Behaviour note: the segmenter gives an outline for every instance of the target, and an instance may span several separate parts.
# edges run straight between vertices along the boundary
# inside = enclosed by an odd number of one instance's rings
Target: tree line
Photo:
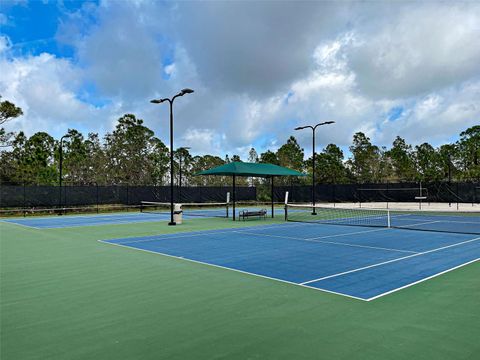
[[[376,146],[362,131],[354,134],[348,159],[338,145],[330,144],[316,154],[316,182],[321,183],[354,183],[460,181],[480,181],[480,124],[462,131],[457,142],[434,147],[428,143],[412,146],[398,135],[389,148]],[[168,147],[139,119],[134,114],[126,114],[118,119],[115,129],[101,138],[96,132],[85,135],[74,129],[69,129],[63,142],[63,176],[65,184],[134,185],[169,185],[170,154]],[[23,132],[9,133],[1,126],[0,131],[1,153],[0,179],[2,183],[54,185],[58,183],[59,173],[60,141],[45,132],[37,132],[28,138]],[[174,150],[174,184],[180,184],[180,167],[183,185],[197,186],[230,185],[231,178],[219,177],[192,176],[198,172],[233,161],[243,161],[238,155],[221,157],[213,155],[192,155],[185,147]],[[310,184],[313,165],[312,156],[306,158],[304,150],[293,135],[285,143],[275,151],[268,150],[260,154],[252,147],[246,161],[271,163],[297,170],[308,174],[303,178],[277,178],[278,184]],[[10,102],[0,100],[0,125],[23,114],[21,109]],[[266,179],[239,179],[238,185],[263,185]]]

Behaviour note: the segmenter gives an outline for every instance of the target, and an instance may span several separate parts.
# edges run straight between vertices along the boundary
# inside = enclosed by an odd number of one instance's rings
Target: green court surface
[[[170,232],[202,230],[236,226],[264,225],[275,220],[256,220],[234,223],[225,219],[194,219],[176,227],[168,227],[165,222],[50,229],[36,229],[0,222],[1,330],[0,358],[4,360],[49,359],[350,359],[479,359],[480,353],[480,262],[474,263],[371,302],[367,302],[160,255],[111,246],[96,240],[152,235]]]

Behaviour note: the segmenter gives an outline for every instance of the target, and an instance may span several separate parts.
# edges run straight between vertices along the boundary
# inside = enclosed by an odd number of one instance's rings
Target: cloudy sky
[[[319,149],[332,141],[347,149],[354,132],[363,131],[379,145],[389,145],[397,134],[414,144],[427,141],[435,145],[456,140],[460,131],[480,122],[480,2],[301,2],[275,1],[223,2],[124,0],[83,2],[59,1],[19,1],[1,0],[0,5],[0,95],[24,109],[24,116],[8,124],[8,130],[23,130],[30,135],[37,131],[46,131],[58,138],[71,127],[86,133],[111,131],[117,118],[126,113],[135,113],[168,144],[168,105],[150,105],[149,99],[170,96],[187,86],[196,92],[175,101],[175,146],[191,146],[194,153],[241,154],[244,158],[252,145],[260,152],[275,149],[294,133],[308,154],[311,150],[309,133],[292,131],[297,126],[333,119],[337,124],[323,127],[318,133]]]

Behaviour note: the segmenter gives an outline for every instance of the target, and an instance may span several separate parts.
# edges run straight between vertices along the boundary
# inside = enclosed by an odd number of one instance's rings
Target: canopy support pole
[[[234,173],[233,177],[232,186],[233,184],[232,193],[233,211],[233,221],[237,220],[236,219],[236,212],[235,208],[236,202],[236,189],[235,191],[236,185],[236,177]]]
[[[274,218],[274,176],[271,176],[271,217]]]

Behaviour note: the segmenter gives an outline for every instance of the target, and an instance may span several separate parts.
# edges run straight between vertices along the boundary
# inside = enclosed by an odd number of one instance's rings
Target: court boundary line
[[[156,222],[159,220],[148,219],[150,220],[136,221],[129,221],[125,220],[121,221],[116,221],[99,223],[91,224],[93,223],[87,224],[81,224],[75,225],[75,224],[56,226],[50,226],[36,227],[28,225],[21,224],[14,222],[6,221],[2,221],[12,224],[20,225],[25,227],[27,228],[38,229],[43,230],[41,229],[46,229],[50,230],[55,229],[74,228],[83,227],[94,227],[98,226],[119,225],[130,224],[135,223],[139,223]]]
[[[8,224],[20,226],[28,229],[38,229],[40,230],[45,228],[41,228],[27,225],[21,224],[14,222],[7,221],[3,220],[0,221],[0,222]]]
[[[369,300],[358,297],[329,290],[318,288],[313,287],[306,285],[302,285],[301,283],[297,283],[264,275],[249,272],[242,270],[227,267],[191,259],[150,250],[137,248],[133,246],[130,246],[122,244],[112,243],[105,240],[97,240],[97,241],[105,244],[118,246],[124,248],[136,251],[140,251],[163,256],[179,260],[181,260],[198,264],[240,273],[252,276],[283,283],[309,289],[327,293],[331,294],[338,295],[352,299],[359,300],[366,302]]]
[[[391,230],[388,228],[352,232],[341,234],[326,235],[326,236],[314,238],[303,238],[281,235],[266,234],[251,232],[247,232],[251,230],[254,231],[255,227],[248,226],[248,230],[239,230],[240,228],[230,228],[223,231],[218,231],[212,230],[210,233],[209,230],[200,231],[193,233],[184,232],[158,235],[158,239],[149,237],[156,237],[157,235],[148,236],[148,239],[129,241],[118,244],[139,243],[175,239],[188,237],[212,235],[230,233],[236,233],[257,236],[262,236],[280,238],[290,240],[309,242],[322,244],[326,244],[342,246],[355,247],[376,250],[417,254],[418,252],[407,250],[388,248],[378,247],[340,242],[317,240],[321,239],[353,235],[367,233]],[[129,239],[127,238],[121,238],[119,239],[108,239],[109,241]],[[270,229],[265,227],[270,225],[266,225],[264,226],[259,226],[263,229]],[[161,237],[164,235],[173,235],[163,238]],[[177,234],[183,234],[178,236],[173,236]],[[288,227],[293,227],[293,224]],[[300,225],[295,225],[296,226],[302,226]]]
[[[367,266],[335,274],[316,279],[312,279],[301,284],[305,285],[313,283],[320,282],[324,280],[349,274],[388,264],[391,263],[423,255],[443,250],[449,248],[480,240],[480,237],[479,237],[449,245],[434,249],[398,258]]]
[[[433,220],[433,219],[425,223],[431,223],[429,222],[435,223],[439,223],[437,222],[444,223],[464,224],[473,224],[477,225],[478,223],[479,222],[469,221],[449,220]],[[423,219],[412,219],[410,218],[408,219],[397,217],[394,218],[397,219],[400,221],[413,221],[417,220],[418,221],[425,220]],[[416,225],[422,225],[420,224],[413,224]],[[440,215],[434,215],[438,217]],[[462,218],[467,218],[466,216]]]
[[[381,250],[386,251],[408,253],[415,254],[419,252],[409,250],[405,250],[389,248],[379,247],[364,245],[346,243],[342,242],[326,241],[319,239],[325,239],[337,237],[368,233],[376,231],[386,230],[389,228],[384,229],[380,229],[354,232],[342,234],[328,235],[322,237],[312,238],[299,238],[288,236],[268,234],[261,234],[251,233],[244,231],[237,231],[237,233],[243,233],[248,235],[261,236],[273,237],[301,241],[324,244],[337,245],[342,246],[363,248],[377,250]]]
[[[134,216],[138,217],[145,216],[152,216],[151,219],[129,220],[121,219],[108,222],[80,224],[70,224],[55,226],[51,226],[36,227],[29,225],[21,224],[14,220],[47,220],[58,219],[58,217],[44,217],[46,216],[26,218],[22,217],[17,217],[10,219],[6,218],[0,220],[0,222],[4,222],[13,224],[17,224],[28,228],[41,229],[52,229],[71,228],[95,226],[112,225],[135,223],[156,222],[165,220],[165,216],[171,213],[141,213],[131,212],[129,213],[119,213],[115,215],[111,214],[102,214],[80,215],[67,215],[61,218],[63,219],[94,218],[119,217]],[[186,217],[195,219],[200,218],[220,218],[222,217],[208,216],[202,216],[185,214]],[[157,218],[153,218],[153,215],[157,215]]]
[[[109,242],[116,239],[112,239],[108,240],[96,240],[99,242],[111,245],[114,245],[132,250],[145,252],[191,262],[212,267],[231,271],[262,278],[307,288],[327,293],[338,295],[357,300],[368,302],[412,286],[431,279],[480,260],[480,258],[475,259],[419,280],[385,292],[370,298],[363,298],[348,294],[311,286],[307,284],[322,281],[320,280],[312,280],[302,283],[297,283],[290,281],[259,274],[201,261],[179,256],[167,254],[162,252],[138,248],[137,247],[119,243]],[[359,271],[393,262],[400,261],[406,259],[449,248],[480,240],[480,236],[472,239],[419,253],[417,253],[407,256],[398,258],[345,272],[320,278],[324,280],[331,277],[335,277]],[[272,225],[264,225],[268,226]]]
[[[133,221],[119,220],[120,222],[115,222],[96,224],[92,224],[84,225],[86,224],[76,225],[47,226],[41,227],[37,227],[29,225],[21,224],[20,222],[16,222],[16,220],[28,220],[26,221],[35,220],[48,220],[59,219],[59,217],[54,217],[53,215],[50,217],[43,216],[37,217],[34,216],[30,218],[21,217],[10,218],[12,219],[5,218],[0,220],[2,222],[19,225],[30,228],[39,229],[55,229],[60,228],[79,227],[83,227],[104,225],[129,223],[140,222],[149,222],[149,220],[139,221]],[[138,214],[134,212],[129,213],[105,214],[78,215],[64,215],[61,219],[97,218],[114,217],[123,217]]]
[[[288,227],[299,227],[303,225],[298,223],[273,223],[271,224],[260,225],[254,226],[238,227],[218,229],[205,230],[187,231],[182,231],[171,233],[152,235],[140,236],[136,235],[129,237],[106,239],[106,241],[122,240],[140,238],[149,238],[144,240],[128,241],[134,243],[145,242],[162,240],[169,239],[172,237],[179,238],[200,235],[223,234],[238,231],[242,229],[269,229],[273,227],[283,226]],[[155,239],[154,237],[162,237],[164,236],[168,236],[164,238],[159,238]],[[256,235],[262,235],[261,233]]]
[[[84,214],[85,215],[78,214],[62,215],[62,218],[86,218],[95,217],[118,216],[126,216],[136,214],[143,214],[140,212],[130,211],[128,212],[120,212],[104,213],[96,214],[98,213]],[[58,218],[58,214],[54,214],[50,215],[42,215],[40,216],[30,215],[27,217],[19,216],[11,217],[11,219],[26,220],[30,219],[47,220],[54,218]],[[10,219],[6,218],[2,221],[8,220]]]
[[[388,291],[367,299],[366,300],[367,302],[375,300],[382,297],[396,292],[407,288],[418,284],[429,280],[439,276],[443,275],[452,271],[463,267],[469,265],[478,261],[480,261],[480,258],[476,258],[476,259],[468,261],[468,262],[461,264],[449,269],[445,270],[441,272],[422,279],[416,281],[405,285],[398,288],[394,289]]]
[[[79,224],[72,224],[53,226],[49,225],[49,226],[36,227],[29,225],[21,224],[18,222],[2,219],[1,222],[23,226],[27,228],[40,229],[54,229],[75,228],[82,227],[105,226],[114,225],[135,224],[165,221],[166,218],[156,219],[142,219],[138,220],[136,219],[132,220],[128,220],[122,219],[104,222],[95,223]],[[197,219],[202,217],[194,215],[185,215],[190,218]],[[91,216],[77,216],[84,218],[90,217],[94,218],[98,215],[93,215]],[[50,218],[43,218],[40,220],[50,220]],[[203,217],[210,219],[215,217]],[[101,216],[107,216],[102,214]],[[124,216],[128,216],[126,213]]]

